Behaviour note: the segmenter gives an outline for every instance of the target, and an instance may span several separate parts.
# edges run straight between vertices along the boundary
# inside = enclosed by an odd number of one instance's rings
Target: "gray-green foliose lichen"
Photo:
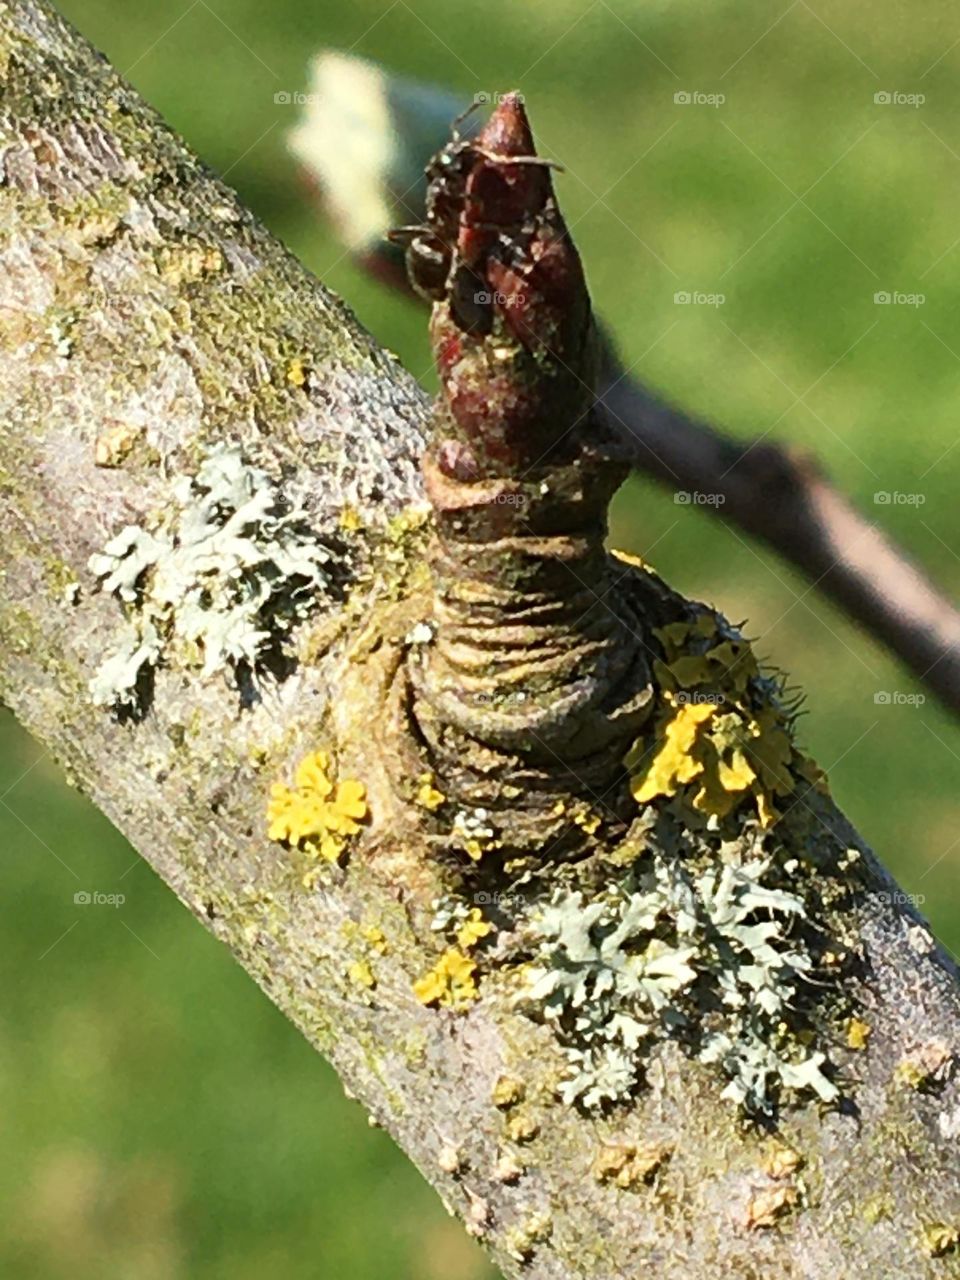
[[[209,450],[194,476],[180,479],[174,489],[175,503],[148,528],[129,524],[88,561],[103,588],[120,600],[126,618],[118,641],[89,684],[94,703],[129,710],[139,707],[144,678],[174,651],[208,676],[223,670],[239,685],[245,677],[258,689],[270,676],[272,660],[283,655],[292,628],[306,617],[331,580],[325,567],[332,555],[311,533],[304,510],[286,505],[280,488],[266,472],[246,462],[237,446],[221,443]]]
[[[559,1089],[562,1101],[591,1110],[625,1100],[639,1085],[644,1063],[658,1037],[682,1039],[701,1061],[719,1064],[729,1081],[722,1095],[752,1114],[772,1112],[783,1088],[814,1093],[825,1101],[835,1100],[840,1090],[824,1073],[825,1054],[806,1049],[794,1031],[792,1009],[800,983],[812,976],[817,964],[798,925],[809,915],[801,878],[785,889],[782,869],[762,850],[741,858],[729,848],[729,857],[706,869],[675,853],[654,853],[627,876],[588,901],[578,889],[558,889],[547,903],[531,909],[520,929],[533,956],[518,1003],[528,1014],[553,1026],[570,1068]]]

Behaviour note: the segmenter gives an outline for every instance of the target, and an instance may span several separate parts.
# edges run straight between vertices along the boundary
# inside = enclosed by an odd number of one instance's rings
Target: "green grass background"
[[[204,0],[118,5],[107,0],[64,0],[64,10],[311,269],[351,302],[365,324],[416,372],[429,367],[422,314],[359,275],[306,202],[283,141],[295,113],[273,103],[276,90],[305,88],[305,62],[321,44],[353,49],[411,75],[448,83],[464,96],[518,87],[527,95],[543,150],[567,165],[559,189],[587,264],[595,299],[639,376],[746,439],[761,433],[814,450],[840,486],[956,595],[960,594],[960,505],[954,499],[958,463],[960,118],[956,82],[960,17],[949,5],[761,3],[751,0],[555,3],[469,4]],[[100,816],[70,789],[40,749],[4,715],[0,720],[0,959],[5,977],[0,1027],[0,1274],[13,1280],[249,1280],[275,1274],[294,1280],[480,1280],[488,1266],[384,1134],[372,1131],[330,1072]],[[922,692],[888,656],[767,550],[638,478],[617,499],[615,542],[646,556],[678,586],[745,621],[761,652],[808,690],[803,738],[830,774],[837,798],[951,946],[960,951],[960,839],[955,801],[960,755],[958,724],[934,704],[876,705],[876,691]],[[74,906],[77,889],[126,894],[122,908]],[[875,306],[876,290],[925,293],[923,307]],[[725,293],[723,307],[675,306],[676,290]],[[923,493],[923,506],[876,506],[876,490]],[[726,94],[721,107],[675,104],[676,91]],[[877,91],[925,94],[921,107],[874,104]]]

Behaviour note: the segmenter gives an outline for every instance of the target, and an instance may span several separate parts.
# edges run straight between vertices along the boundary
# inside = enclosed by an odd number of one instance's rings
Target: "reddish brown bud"
[[[474,141],[454,141],[432,162],[427,234],[436,236],[457,226],[445,283],[435,302],[431,331],[447,416],[438,422],[439,434],[454,434],[471,444],[484,474],[512,474],[536,463],[562,445],[572,453],[571,429],[584,421],[593,402],[594,347],[589,299],[581,264],[556,205],[548,163],[537,157],[524,105],[517,94],[507,94]]]
[[[434,511],[435,529],[429,552],[433,640],[407,660],[415,692],[413,705],[430,767],[457,802],[496,814],[503,849],[577,842],[556,810],[558,795],[607,795],[622,771],[622,756],[647,714],[650,694],[639,620],[614,591],[624,571],[605,552],[606,508],[625,471],[606,448],[594,412],[594,347],[589,299],[580,261],[556,205],[549,166],[536,157],[526,112],[518,95],[507,95],[473,142],[455,138],[428,167],[427,225],[408,254],[411,276],[434,301],[431,333],[441,384],[431,445],[423,461],[426,492]],[[495,779],[508,767],[516,782],[513,796],[501,794]],[[625,806],[633,801],[627,788],[619,789]],[[447,271],[437,289],[438,264]]]
[[[466,181],[457,245],[459,255],[465,264],[482,269],[484,257],[495,249],[501,236],[516,237],[524,222],[541,213],[551,193],[549,167],[539,161],[525,110],[518,95],[510,94],[505,96],[475,141],[474,148],[481,163],[476,163]]]
[[[476,146],[489,152],[505,156],[534,156],[536,152],[533,136],[521,95],[514,90],[501,96],[498,104],[487,123],[479,132],[476,138]]]

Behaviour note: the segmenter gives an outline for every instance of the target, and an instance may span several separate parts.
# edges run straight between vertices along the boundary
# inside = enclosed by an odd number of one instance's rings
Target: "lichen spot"
[[[307,755],[296,768],[293,787],[279,781],[272,785],[267,811],[269,839],[303,850],[319,860],[334,862],[340,859],[352,838],[359,834],[362,822],[369,816],[364,784],[354,779],[336,780],[331,774],[331,760],[326,752],[316,751]]]
[[[650,573],[653,572],[652,566],[640,556],[617,548],[612,548],[612,555],[617,559],[631,567]]]
[[[862,1210],[862,1215],[865,1221],[871,1225],[892,1218],[896,1206],[893,1197],[888,1193],[877,1193],[869,1198],[865,1203]]]
[[[922,1230],[921,1244],[922,1250],[928,1257],[935,1258],[944,1256],[955,1252],[960,1244],[960,1229],[954,1224],[934,1223],[925,1225]]]
[[[495,828],[491,825],[488,810],[480,807],[474,809],[458,811],[454,818],[451,834],[455,842],[473,861],[480,861],[486,853],[501,846]]]
[[[465,951],[469,951],[483,938],[488,936],[494,931],[495,927],[491,922],[484,919],[480,909],[476,907],[470,909],[466,916],[457,928],[456,935],[457,944]]]
[[[462,1170],[464,1162],[462,1152],[456,1146],[446,1146],[439,1151],[437,1162],[439,1167],[443,1172],[454,1175]]]
[[[389,951],[389,943],[383,931],[378,925],[372,924],[363,925],[360,931],[361,936],[373,950],[382,955]]]
[[[521,1144],[533,1141],[538,1136],[540,1129],[539,1123],[528,1113],[521,1111],[517,1111],[509,1116],[505,1126],[507,1136],[511,1141]]]
[[[798,1205],[800,1199],[798,1189],[791,1184],[777,1184],[756,1190],[749,1200],[744,1211],[741,1225],[750,1231],[772,1228]]]
[[[340,511],[338,522],[341,530],[347,533],[354,533],[359,531],[363,527],[363,523],[361,515],[355,507],[349,504],[345,504]]]
[[[413,984],[414,994],[419,1002],[428,1006],[439,1006],[457,1009],[463,1008],[476,999],[479,994],[476,980],[477,964],[458,947],[450,947],[442,954],[432,969]]]
[[[522,1264],[529,1263],[539,1243],[546,1241],[552,1233],[552,1221],[549,1212],[542,1212],[529,1218],[521,1225],[511,1228],[504,1239],[504,1246],[509,1256]]]
[[[432,812],[438,809],[446,800],[446,795],[435,786],[434,775],[430,772],[426,772],[420,775],[418,789],[416,795],[416,804]]]
[[[661,693],[660,710],[652,736],[641,737],[625,760],[634,796],[639,804],[684,793],[690,785],[689,801],[694,809],[713,818],[723,819],[745,801],[754,803],[761,827],[768,828],[778,819],[776,799],[790,794],[796,788],[795,772],[812,785],[823,783],[793,748],[788,711],[781,704],[776,683],[762,674],[747,642],[713,614],[704,613],[689,621],[674,622],[654,632],[664,651],[664,660],[654,659],[654,669]]]
[[[523,1080],[501,1074],[495,1082],[492,1092],[492,1099],[494,1106],[501,1110],[508,1110],[522,1102],[525,1096],[525,1086]]]
[[[860,1051],[865,1049],[872,1030],[871,1026],[859,1018],[851,1017],[846,1024],[846,1039],[847,1045],[850,1049]]]
[[[630,1189],[652,1181],[659,1170],[672,1153],[673,1145],[664,1143],[620,1144],[604,1144],[598,1149],[591,1167],[594,1178],[601,1183],[612,1183],[622,1189]]]
[[[360,960],[351,964],[348,969],[348,978],[357,985],[372,989],[376,986],[376,978],[368,961]]]
[[[140,427],[126,422],[118,422],[102,430],[95,443],[95,465],[104,468],[114,468],[119,466],[134,447],[140,436]]]

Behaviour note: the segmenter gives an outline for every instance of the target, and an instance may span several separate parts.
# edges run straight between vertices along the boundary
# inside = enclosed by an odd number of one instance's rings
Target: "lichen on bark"
[[[38,0],[0,9],[4,332],[0,338],[0,543],[0,688],[4,698],[342,1075],[510,1275],[562,1280],[657,1275],[670,1280],[729,1277],[942,1276],[954,1268],[960,1185],[953,1148],[960,1105],[951,1066],[960,1023],[955,979],[920,921],[899,906],[881,870],[813,779],[796,777],[796,802],[772,830],[820,899],[813,909],[856,964],[833,987],[844,999],[824,1009],[823,1027],[840,1030],[851,1009],[869,1030],[830,1043],[836,1078],[850,1106],[789,1101],[778,1117],[780,1143],[798,1157],[771,1159],[768,1135],[721,1098],[723,1075],[667,1036],[648,1050],[641,1086],[627,1105],[589,1111],[558,1098],[567,1064],[554,1031],[520,1009],[523,937],[511,925],[541,889],[599,893],[656,854],[676,858],[680,844],[715,859],[717,838],[690,791],[654,798],[639,811],[626,767],[595,727],[623,705],[623,739],[658,733],[665,693],[687,692],[659,630],[707,616],[647,570],[605,557],[596,518],[619,471],[600,441],[555,443],[530,494],[535,536],[517,526],[517,507],[491,501],[503,556],[480,538],[495,587],[517,588],[521,566],[550,589],[551,550],[608,579],[624,612],[580,626],[561,591],[545,651],[529,659],[535,725],[546,743],[603,760],[620,801],[598,814],[571,780],[512,796],[504,758],[517,753],[540,778],[552,774],[549,753],[496,705],[443,687],[474,660],[457,647],[458,600],[443,634],[443,540],[471,547],[481,518],[441,506],[457,485],[516,493],[509,465],[475,478],[464,423],[432,452],[434,511],[418,472],[429,426],[420,391],[69,28]],[[115,532],[173,504],[177,476],[195,476],[215,442],[228,441],[306,511],[323,546],[349,543],[349,574],[296,628],[293,669],[246,708],[223,682],[176,660],[158,670],[149,714],[125,724],[90,702],[88,681],[123,625],[118,602],[98,592],[87,561]],[[329,752],[329,778],[362,782],[369,819],[310,890],[308,853],[269,839],[265,812],[271,787],[315,751]],[[413,987],[454,946],[476,965],[478,996],[459,1009],[418,999]],[[503,794],[496,822],[508,839],[476,859],[449,836],[479,805],[470,803],[478,778]],[[477,198],[500,200],[542,180],[538,166],[501,165],[506,194],[477,189]],[[589,315],[547,310],[554,348],[576,343]],[[571,844],[542,857],[557,800],[570,803]],[[468,292],[457,294],[473,342],[487,348],[485,307]],[[747,856],[748,803],[730,810],[732,861]],[[544,252],[543,289],[562,288],[562,238]],[[505,687],[525,646],[496,627]],[[469,270],[491,259],[479,227],[470,227]],[[521,293],[510,263],[498,262],[494,294]],[[473,566],[473,551],[453,547],[452,584]],[[638,620],[639,647],[623,634],[627,605]],[[590,678],[573,692],[569,673],[582,662]],[[477,934],[474,906],[497,928]],[[631,661],[605,667],[604,648]],[[473,736],[469,759],[455,748]]]

